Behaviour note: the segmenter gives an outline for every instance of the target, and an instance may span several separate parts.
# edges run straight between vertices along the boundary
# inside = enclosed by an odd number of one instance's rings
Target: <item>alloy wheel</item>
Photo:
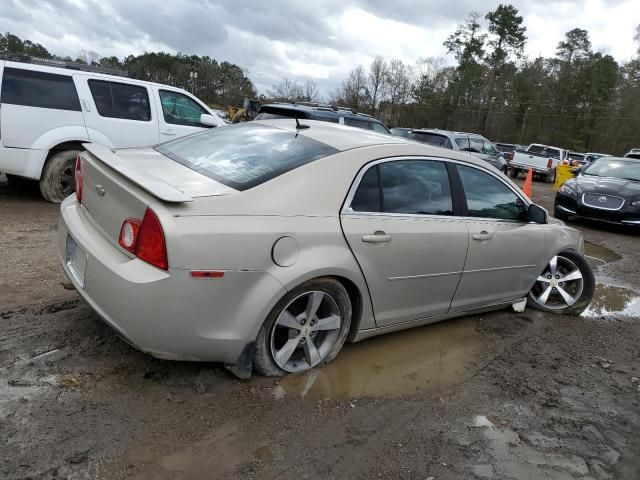
[[[584,286],[583,275],[578,266],[570,259],[561,255],[557,255],[552,258],[542,274],[537,279],[529,295],[530,299],[542,307],[552,310],[562,310],[570,307],[576,303],[580,298],[582,294]]]
[[[342,323],[342,317],[337,303],[331,295],[323,291],[316,290],[303,293],[291,300],[281,312],[275,322],[271,331],[270,340],[270,348],[273,359],[280,368],[288,372],[297,372],[309,369],[321,363],[331,351],[337,341]]]

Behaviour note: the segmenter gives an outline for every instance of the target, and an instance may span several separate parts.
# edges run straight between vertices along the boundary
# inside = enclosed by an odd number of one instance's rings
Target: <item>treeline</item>
[[[43,45],[22,39],[7,32],[6,36],[0,33],[0,52],[19,53],[45,58],[88,64],[127,71],[129,77],[175,86],[192,92],[201,99],[211,105],[224,106],[228,104],[241,106],[245,97],[253,98],[257,95],[254,85],[239,66],[225,61],[220,62],[207,56],[172,54],[161,52],[138,55],[130,55],[121,60],[114,56],[102,58],[97,52],[82,50],[76,58],[56,56],[49,52]]]
[[[591,151],[620,154],[640,145],[640,47],[636,58],[625,64],[618,64],[612,56],[593,51],[588,32],[578,27],[569,31],[558,45],[554,57],[527,59],[523,55],[527,40],[524,20],[513,5],[500,5],[483,17],[474,12],[445,40],[444,47],[457,59],[457,66],[446,66],[442,58],[429,58],[421,60],[414,65],[408,65],[399,60],[375,59],[367,70],[361,66],[354,68],[329,98],[331,102],[373,114],[392,126],[425,127],[478,132],[493,140],[523,144],[538,142],[555,145],[578,151]],[[629,41],[640,41],[640,25],[635,33],[629,31]]]

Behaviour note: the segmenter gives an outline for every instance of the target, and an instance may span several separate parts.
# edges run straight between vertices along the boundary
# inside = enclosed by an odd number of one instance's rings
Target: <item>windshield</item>
[[[246,190],[303,165],[338,152],[338,150],[328,145],[298,134],[272,127],[251,122],[202,132],[165,143],[155,147],[157,151],[179,163],[221,183],[237,190]]]
[[[531,145],[526,152],[531,153],[538,154],[553,158],[560,159],[560,150],[553,148],[546,147],[541,145]]]
[[[587,175],[605,177],[611,177],[631,180],[640,182],[640,162],[628,161],[618,159],[612,160],[600,158],[585,169],[582,174]]]
[[[409,134],[408,138],[415,140],[435,146],[449,149],[453,148],[451,141],[446,136],[434,133],[413,131]]]

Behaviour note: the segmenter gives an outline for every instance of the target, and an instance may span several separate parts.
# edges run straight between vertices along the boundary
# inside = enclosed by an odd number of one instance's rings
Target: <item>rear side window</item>
[[[297,133],[293,133],[280,129],[253,122],[249,122],[206,131],[171,141],[155,147],[157,151],[179,163],[236,190],[247,190],[301,166],[338,152],[335,148]]]
[[[349,117],[344,117],[344,121],[345,125],[346,125],[367,130],[370,130],[370,122],[366,121],[367,120],[362,120]]]
[[[420,142],[429,144],[433,146],[450,149],[454,149],[453,148],[452,144],[448,137],[443,135],[429,132],[414,132],[409,133],[409,138]]]
[[[29,70],[9,68],[5,68],[2,81],[2,88],[0,102],[2,103],[53,109],[77,111],[81,111],[78,95],[73,80],[71,76],[54,74]]]
[[[372,130],[381,133],[389,134],[390,132],[385,126],[379,123],[375,122],[370,123]]]
[[[443,162],[427,160],[403,160],[383,163],[371,167],[362,178],[351,203],[351,209],[360,212],[374,212],[429,215],[453,215],[452,198],[449,179],[446,167]]]
[[[483,148],[484,148],[482,140],[477,138],[471,138],[470,136],[469,141],[469,150],[470,152],[479,153],[483,153]]]
[[[455,139],[455,141],[460,151],[469,151],[469,141],[467,137],[459,137]]]
[[[88,84],[99,114],[104,117],[116,118],[141,121],[149,121],[151,117],[147,88],[135,85],[97,80],[89,80]]]

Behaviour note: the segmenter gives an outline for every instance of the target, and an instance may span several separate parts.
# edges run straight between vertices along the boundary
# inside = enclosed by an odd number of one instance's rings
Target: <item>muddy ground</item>
[[[640,238],[637,233],[585,223],[575,224],[584,232],[600,284],[593,305],[582,317],[560,317],[527,310],[523,314],[505,311],[441,323],[346,346],[335,362],[306,375],[275,380],[255,377],[248,381],[237,380],[218,365],[159,361],[135,351],[116,336],[67,285],[54,250],[57,207],[40,201],[36,185],[0,185],[0,478],[193,479],[239,478],[244,479],[455,479],[478,478],[525,479],[640,479]],[[549,209],[554,196],[548,185],[535,182],[533,198]]]

